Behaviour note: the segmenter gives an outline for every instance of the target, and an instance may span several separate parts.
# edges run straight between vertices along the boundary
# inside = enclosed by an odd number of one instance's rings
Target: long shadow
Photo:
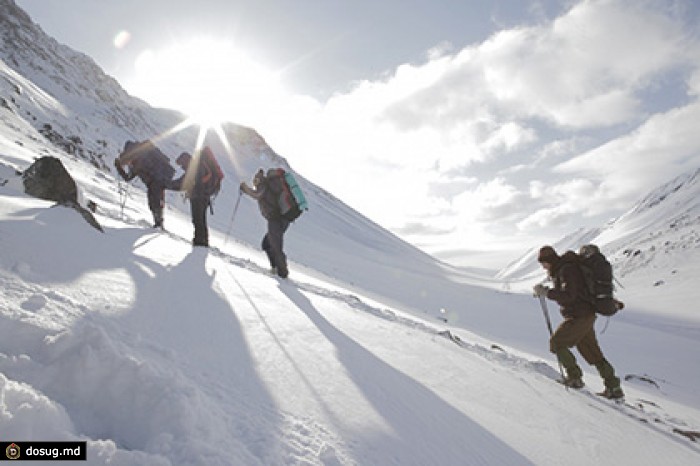
[[[8,263],[21,262],[23,279],[46,288],[65,285],[72,289],[75,280],[96,271],[95,278],[110,271],[124,271],[134,285],[123,298],[134,301],[118,307],[127,309],[119,312],[103,312],[88,301],[102,299],[98,280],[84,303],[74,296],[67,306],[80,305],[85,315],[73,323],[69,332],[61,334],[52,348],[46,346],[40,332],[29,342],[19,338],[37,364],[26,368],[18,367],[12,375],[35,386],[65,407],[78,431],[89,437],[112,439],[121,449],[149,451],[152,444],[168,440],[172,461],[211,450],[214,457],[228,457],[245,464],[267,463],[270,454],[279,454],[281,415],[257,372],[234,308],[214,290],[215,275],[206,274],[207,249],[197,248],[171,268],[139,254],[160,234],[139,228],[108,229],[106,234],[96,233],[87,224],[77,227],[62,217],[63,212],[45,211],[33,218],[5,221],[0,230],[18,250],[9,251]],[[56,267],[46,270],[47,258],[40,255],[47,254]],[[219,439],[211,445],[204,445],[206,438]],[[33,232],[31,238],[21,238],[28,230]],[[247,443],[245,438],[254,438],[255,442]],[[42,239],[39,245],[32,238]]]
[[[362,439],[361,456],[370,457],[373,464],[425,465],[429,464],[466,465],[494,464],[505,465],[523,465],[532,463],[508,445],[446,402],[426,387],[386,363],[328,322],[307,297],[290,284],[280,283],[279,288],[316,326],[327,339],[336,347],[338,358],[345,366],[349,375],[370,404],[392,429],[392,433],[352,433]]]
[[[181,424],[176,430],[189,423],[193,431],[219,430],[213,438],[226,439],[225,444],[211,445],[221,454],[228,452],[231,458],[249,458],[243,462],[262,462],[272,452],[279,452],[279,426],[282,422],[275,403],[258,375],[240,323],[233,307],[215,291],[216,270],[208,274],[205,267],[209,252],[206,248],[194,248],[181,262],[141,283],[139,295],[130,312],[115,318],[138,337],[146,351],[151,351],[155,359],[164,358],[165,365],[183,373],[174,377],[175,383],[184,380],[179,388],[188,405],[181,414],[173,416]],[[257,440],[253,445],[246,444],[244,439],[236,439],[236,432],[246,432]],[[170,426],[160,426],[167,432]]]

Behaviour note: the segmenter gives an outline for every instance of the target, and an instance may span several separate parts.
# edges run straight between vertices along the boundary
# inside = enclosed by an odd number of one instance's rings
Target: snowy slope
[[[645,292],[673,285],[682,300],[697,296],[695,288],[681,279],[698,261],[669,256],[677,273],[663,285],[647,287],[641,277],[653,268],[631,257],[624,298],[630,304],[601,337],[601,345],[625,381],[626,404],[609,403],[587,393],[566,392],[555,382],[557,367],[547,349],[547,333],[538,303],[526,292],[537,274],[513,283],[505,293],[503,281],[441,264],[363,218],[328,193],[302,179],[312,209],[293,225],[286,238],[292,276],[285,282],[269,275],[257,243],[265,230],[254,203],[245,198],[231,223],[237,184],[262,166],[288,165],[252,130],[232,125],[225,127],[232,158],[223,157],[227,175],[211,221],[211,250],[192,249],[189,209],[175,193],[168,196],[167,234],[151,231],[142,185],[134,183],[124,198],[109,167],[126,137],[152,137],[180,123],[182,115],[150,108],[126,95],[88,59],[46,38],[9,0],[0,0],[0,59],[0,296],[0,438],[15,440],[88,440],[88,464],[148,465],[355,464],[449,465],[466,464],[698,464],[700,449],[692,438],[700,429],[700,372],[695,369],[699,342],[697,314],[668,316],[660,301],[641,302]],[[34,158],[47,154],[59,156],[79,183],[84,199],[96,200],[104,235],[91,228],[73,211],[25,196],[15,169],[24,170]],[[194,128],[159,139],[170,156],[193,147],[197,134]],[[600,379],[584,366],[590,390],[600,389]],[[644,239],[646,223],[635,220],[635,238]],[[629,222],[612,236],[617,239],[634,230]],[[67,70],[76,60],[87,68],[76,74]],[[214,137],[217,155],[228,152]]]
[[[257,254],[243,245],[233,245],[230,254],[191,248],[186,239],[101,216],[105,235],[87,226],[75,212],[18,194],[9,184],[0,188],[2,312],[0,331],[0,431],[10,439],[88,439],[90,464],[575,464],[635,464],[640,463],[695,464],[700,450],[672,428],[696,431],[700,417],[698,410],[627,385],[629,403],[644,403],[644,411],[567,392],[551,380],[557,374],[551,363],[519,352],[504,353],[465,329],[452,331],[461,338],[452,342],[442,325],[375,302],[300,272],[293,281],[279,281],[249,259]],[[651,425],[634,417],[660,420]]]
[[[577,250],[580,245],[590,243],[599,245],[613,265],[615,274],[620,283],[617,291],[639,311],[649,314],[662,313],[665,319],[671,318],[690,335],[697,336],[699,328],[694,322],[697,317],[700,292],[694,284],[700,274],[700,173],[699,169],[684,174],[653,190],[628,211],[602,228],[577,232],[555,243],[555,247],[560,251],[570,249]],[[533,278],[538,276],[540,268],[536,261],[537,246],[502,271],[496,276],[501,280],[529,285]]]

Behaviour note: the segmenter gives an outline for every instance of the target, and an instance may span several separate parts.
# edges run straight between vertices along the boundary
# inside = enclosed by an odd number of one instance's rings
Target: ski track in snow
[[[238,464],[353,464],[352,447],[312,417],[302,417],[253,400],[244,389],[223,385],[194,364],[172,360],[178,356],[163,346],[115,324],[74,299],[43,285],[20,282],[4,272],[0,277],[6,290],[5,299],[22,303],[15,315],[3,316],[0,328],[0,368],[5,373],[0,380],[0,393],[7,399],[33,397],[44,402],[33,402],[34,409],[46,409],[48,414],[47,432],[63,431],[76,432],[75,438],[89,437],[90,454],[119,464],[121,457],[128,464],[170,464],[169,458],[178,458],[186,463],[199,464],[204,456],[208,464],[225,464],[233,458]],[[511,354],[495,344],[490,347],[470,342],[453,330],[366,302],[355,294],[295,278],[283,280],[271,277],[282,287],[292,287],[301,292],[341,303],[357,312],[450,342],[480,357],[518,371],[536,373],[553,380],[560,375],[549,363]],[[619,412],[695,451],[699,451],[685,422],[671,417],[659,406],[642,400],[620,403],[603,401],[585,389],[579,396],[588,396],[591,407]],[[251,306],[257,309],[256,299],[236,277],[242,271],[269,277],[270,272],[253,261],[232,256],[212,247],[208,252],[221,262],[212,272],[232,279]],[[130,401],[132,409],[120,409],[124,394],[135,381],[141,386]],[[162,234],[186,246],[189,241],[171,232],[156,232],[139,244],[145,245]],[[226,398],[226,412],[212,417],[213,401]],[[210,438],[212,447],[191,444],[191,439]],[[29,266],[19,263],[16,272],[25,275],[34,273]],[[226,432],[241,440],[217,439],[217,432]],[[151,355],[148,363],[140,362],[138,354],[142,350]],[[126,220],[128,226],[146,227],[142,221]],[[82,375],[90,373],[89,383],[81,386]],[[154,412],[152,405],[154,399],[163,399]],[[30,386],[10,380],[7,376],[21,379]],[[221,445],[213,446],[218,441],[227,444],[222,453]],[[242,413],[255,413],[254,417],[241,416]],[[188,455],[189,450],[197,452],[195,457]],[[190,381],[191,376],[200,381],[196,384]],[[15,322],[15,316],[26,323]]]
[[[495,344],[490,348],[474,343],[470,343],[459,337],[455,330],[448,330],[387,309],[368,304],[356,295],[289,278],[282,281],[299,289],[321,297],[338,301],[355,310],[419,331],[444,338],[471,352],[479,355],[490,361],[496,361],[512,368],[539,373],[554,381],[561,377],[558,371],[548,363],[509,354]],[[639,421],[653,430],[670,438],[700,453],[700,446],[696,443],[699,433],[688,429],[688,424],[665,413],[662,408],[654,403],[641,399],[630,401],[611,401],[602,399],[586,387],[579,392],[587,396],[600,407],[611,408]],[[247,259],[242,259],[228,255],[213,246],[210,250],[227,263],[260,274],[270,274],[267,269]],[[185,239],[170,232],[165,232],[174,239],[187,242]],[[142,222],[135,222],[140,226],[150,226]],[[568,390],[576,394],[575,390]]]

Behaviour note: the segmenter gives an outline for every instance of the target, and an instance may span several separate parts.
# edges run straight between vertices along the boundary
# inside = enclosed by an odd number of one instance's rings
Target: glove
[[[546,297],[548,292],[550,289],[549,287],[543,284],[538,284],[533,287],[534,296],[538,297],[542,297],[542,296]]]

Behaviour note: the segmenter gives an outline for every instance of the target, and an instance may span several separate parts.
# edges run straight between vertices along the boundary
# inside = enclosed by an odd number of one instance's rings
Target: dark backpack
[[[272,192],[276,199],[279,210],[282,217],[291,222],[295,220],[301,215],[304,210],[308,210],[308,204],[302,191],[293,175],[281,168],[268,170],[266,177],[268,189]]]
[[[201,152],[200,162],[204,167],[204,174],[202,180],[204,194],[208,196],[216,196],[220,190],[224,174],[213,153],[209,147],[205,146]]]
[[[164,185],[170,182],[176,170],[170,165],[170,160],[150,139],[140,142],[127,141],[125,145],[125,149],[119,157],[123,163],[131,162],[140,177],[150,180],[157,181]]]
[[[578,255],[578,261],[579,267],[583,275],[586,287],[585,299],[594,305],[597,313],[606,316],[613,316],[618,310],[618,305],[613,296],[613,277],[612,266],[603,254],[596,247],[594,252],[583,255]]]

